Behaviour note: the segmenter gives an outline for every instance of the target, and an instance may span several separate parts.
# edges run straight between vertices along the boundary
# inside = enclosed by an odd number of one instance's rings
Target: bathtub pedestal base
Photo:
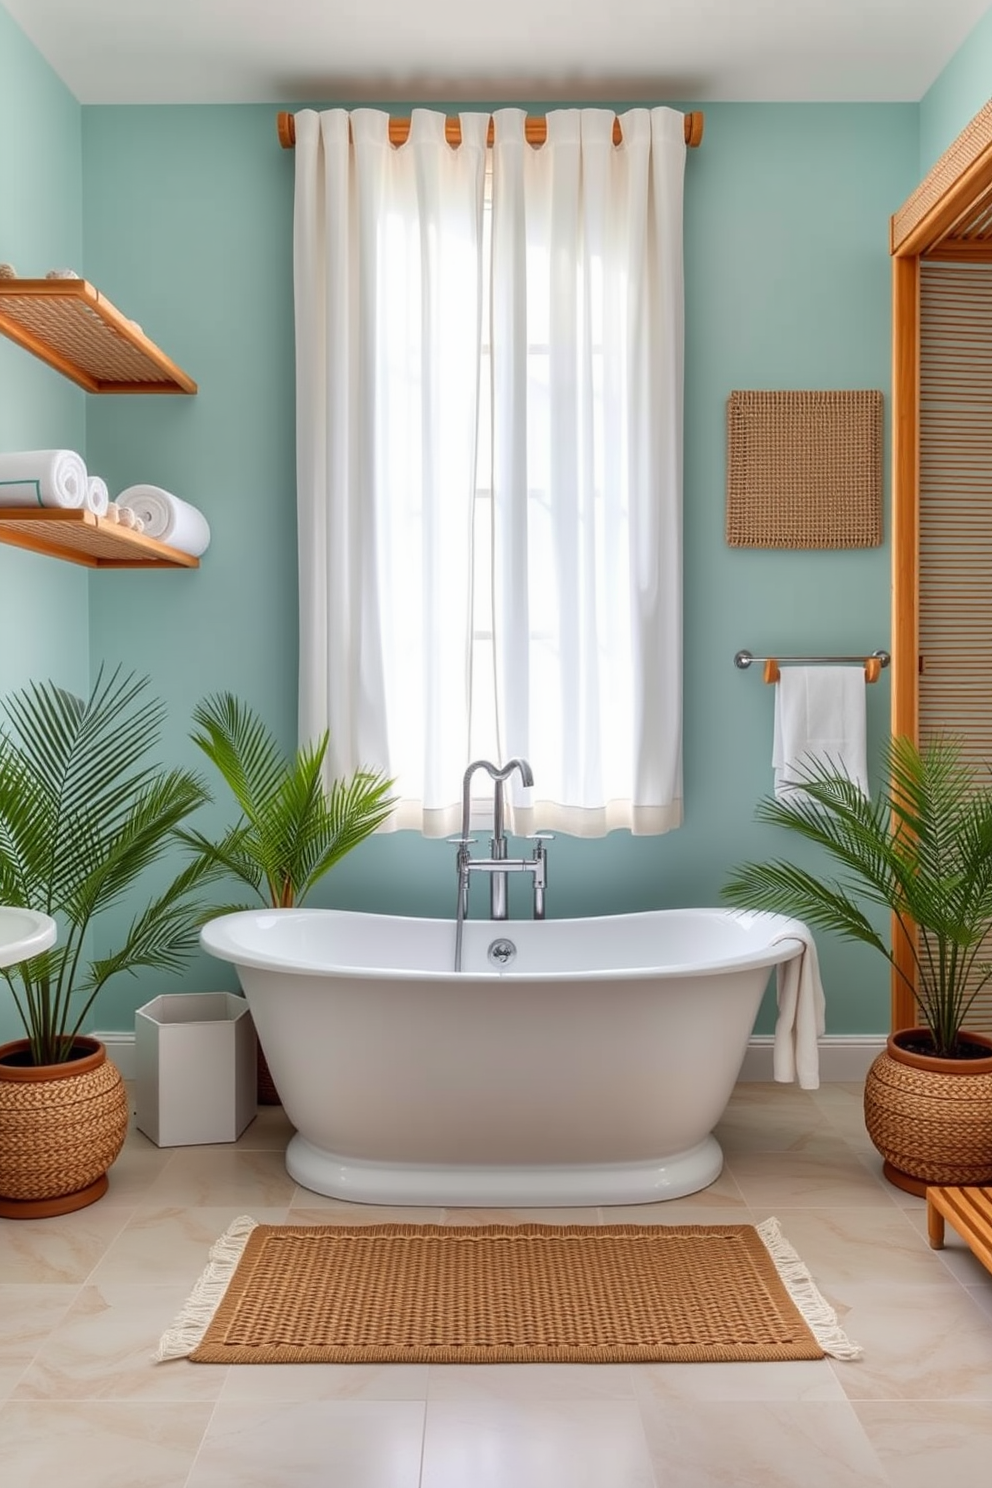
[[[288,1145],[285,1167],[296,1182],[311,1191],[348,1201],[370,1204],[457,1207],[577,1207],[643,1204],[684,1197],[711,1185],[722,1172],[723,1153],[712,1134],[690,1150],[658,1160],[609,1164],[520,1165],[516,1166],[390,1163],[359,1160],[323,1150],[296,1133]]]

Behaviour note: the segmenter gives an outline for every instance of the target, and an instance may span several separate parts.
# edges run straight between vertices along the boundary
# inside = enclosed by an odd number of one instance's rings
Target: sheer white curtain
[[[682,202],[685,150],[682,114],[661,108],[624,113],[620,148],[612,143],[613,113],[599,109],[551,111],[546,144],[535,151],[524,142],[524,114],[508,109],[495,114],[492,289],[494,556],[494,627],[501,743],[506,756],[526,755],[535,775],[534,801],[512,818],[517,831],[541,826],[589,837],[622,827],[638,832],[662,832],[681,822],[681,534],[683,325]]]
[[[613,113],[602,110],[552,111],[543,148],[526,146],[520,110],[496,113],[490,282],[483,234],[486,115],[462,115],[462,146],[445,145],[442,115],[416,110],[407,145],[389,147],[386,115],[370,110],[297,114],[296,302],[301,631],[301,735],[331,728],[332,774],[374,764],[399,777],[402,803],[393,824],[436,835],[458,828],[461,775],[469,760],[472,705],[494,719],[493,753],[530,759],[536,786],[510,803],[514,831],[545,827],[582,835],[664,831],[681,821],[682,187],[685,155],[682,114],[657,108],[624,113],[622,146],[612,145]],[[480,366],[487,364],[492,386],[479,398]],[[479,332],[488,315],[488,358]]]
[[[388,143],[388,113],[369,109],[296,114],[295,261],[298,526],[300,577],[300,736],[307,740],[330,728],[329,772],[336,777],[365,766],[382,768],[398,778],[401,800],[392,824],[440,835],[457,829],[460,782],[467,761],[471,578],[470,554],[475,480],[481,313],[481,241],[488,116],[463,115],[461,147],[453,150],[445,141],[443,114],[415,109],[408,143],[398,150]]]

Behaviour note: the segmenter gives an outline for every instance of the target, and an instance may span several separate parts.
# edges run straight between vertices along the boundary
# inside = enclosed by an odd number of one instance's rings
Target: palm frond
[[[49,912],[46,890],[50,863],[50,841],[54,829],[55,807],[47,790],[35,777],[8,737],[0,737],[0,893],[5,903],[31,905]]]
[[[874,946],[907,981],[903,967],[871,925],[860,905],[872,904],[889,909],[898,919],[915,960],[916,980],[911,985],[938,1052],[952,1048],[978,987],[992,974],[986,971],[976,986],[977,959],[992,928],[992,789],[978,785],[955,740],[937,737],[921,749],[905,736],[890,739],[885,754],[886,783],[872,804],[853,783],[826,764],[812,762],[804,769],[800,795],[761,801],[756,812],[758,820],[800,836],[826,855],[838,873],[833,879],[780,861],[745,864],[734,871],[723,891],[724,898],[742,907],[790,913],[823,930]]]
[[[270,902],[262,891],[264,872],[250,849],[250,827],[242,823],[230,829],[222,840],[216,843],[198,831],[184,830],[177,833],[177,838],[195,855],[194,860],[212,868],[214,876],[229,875],[248,885],[257,895],[262,904]]]
[[[784,860],[768,863],[746,863],[738,867],[725,886],[724,895],[737,906],[755,910],[788,914],[817,928],[861,941],[887,954],[885,943],[855,900],[838,885],[827,883],[811,873]]]
[[[382,774],[368,771],[358,771],[350,781],[339,780],[332,783],[327,802],[327,810],[322,833],[309,844],[310,853],[301,867],[301,878],[298,902],[302,901],[317,882],[347,854],[386,822],[396,802],[390,794],[393,782]]]
[[[363,769],[325,789],[324,780],[329,739],[327,734],[285,758],[257,713],[228,693],[201,702],[193,714],[197,729],[192,738],[217,767],[242,814],[218,842],[209,842],[200,834],[186,833],[183,839],[190,848],[226,869],[272,905],[287,907],[302,903],[315,884],[346,854],[386,821],[395,803],[389,794],[393,783],[380,773]]]
[[[45,910],[60,922],[59,942],[49,953],[19,965],[7,979],[38,1064],[66,1055],[65,1036],[77,1028],[107,976],[132,964],[176,968],[196,943],[193,895],[210,877],[210,863],[189,863],[139,916],[123,948],[90,965],[83,956],[89,928],[96,915],[128,896],[175,843],[180,828],[208,797],[203,782],[189,770],[163,770],[151,762],[164,714],[162,705],[146,697],[147,679],[100,671],[87,699],[81,699],[52,683],[34,683],[0,704],[7,725],[0,735],[0,891],[10,903]]]
[[[231,693],[226,692],[206,698],[194,708],[193,720],[197,727],[191,738],[219,771],[245,816],[252,820],[257,819],[279,787],[286,765],[283,755],[270,731],[256,714]]]
[[[259,909],[258,903],[240,900],[197,905],[194,912],[194,922],[198,931],[210,920],[226,915]]]

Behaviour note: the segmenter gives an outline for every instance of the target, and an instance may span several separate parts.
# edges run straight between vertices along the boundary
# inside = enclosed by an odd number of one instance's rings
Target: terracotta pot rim
[[[0,1044],[0,1080],[31,1083],[69,1078],[92,1071],[100,1066],[106,1058],[105,1046],[97,1039],[84,1035],[77,1035],[73,1040],[73,1046],[86,1048],[88,1052],[81,1057],[64,1062],[40,1066],[6,1064],[5,1060],[11,1055],[22,1052],[29,1047],[29,1040],[24,1038]]]
[[[961,1035],[970,1042],[984,1046],[989,1050],[988,1055],[969,1059],[954,1059],[933,1055],[923,1055],[904,1048],[898,1043],[899,1038],[930,1037],[929,1030],[924,1026],[902,1029],[888,1035],[886,1047],[888,1054],[896,1061],[914,1068],[942,1074],[965,1076],[992,1073],[992,1037],[962,1028]]]

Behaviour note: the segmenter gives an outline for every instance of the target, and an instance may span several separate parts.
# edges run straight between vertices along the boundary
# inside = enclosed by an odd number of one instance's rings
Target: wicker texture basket
[[[257,1100],[259,1105],[281,1105],[281,1099],[273,1078],[265,1055],[260,1042],[257,1046]]]
[[[76,1045],[85,1047],[87,1055],[64,1064],[44,1067],[3,1064],[26,1047],[26,1039],[0,1046],[0,1215],[10,1218],[39,1217],[68,1212],[94,1202],[107,1188],[106,1172],[120,1152],[127,1133],[129,1110],[124,1080],[98,1040],[77,1038]]]
[[[986,1185],[992,1183],[992,1042],[989,1058],[963,1061],[913,1057],[900,1048],[890,1035],[887,1049],[876,1058],[867,1075],[864,1096],[865,1123],[870,1138],[886,1162],[886,1176],[897,1186],[921,1194],[927,1186]],[[989,1042],[970,1035],[977,1042]]]

